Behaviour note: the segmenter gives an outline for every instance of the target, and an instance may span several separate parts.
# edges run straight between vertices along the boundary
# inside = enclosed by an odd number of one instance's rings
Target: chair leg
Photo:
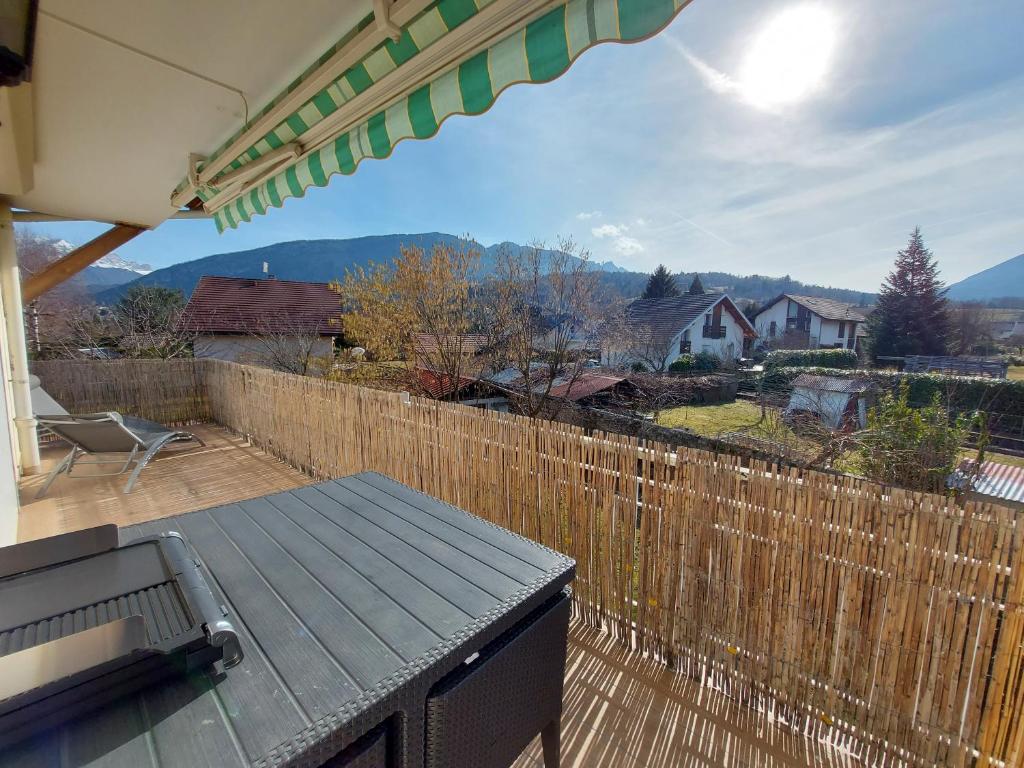
[[[168,433],[151,444],[145,453],[137,462],[124,489],[126,494],[131,492],[142,470],[151,459],[158,452],[169,442],[175,438],[175,433]]]
[[[43,485],[34,497],[37,500],[42,498],[47,492],[58,475],[66,471],[69,472],[77,456],[78,448],[74,447],[54,468],[50,473]]]
[[[559,768],[560,764],[560,716],[543,728],[541,735],[545,768]]]

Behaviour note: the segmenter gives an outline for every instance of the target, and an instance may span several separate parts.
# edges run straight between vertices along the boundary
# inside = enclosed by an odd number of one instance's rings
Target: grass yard
[[[1024,380],[1024,366],[1011,366],[1008,370],[1008,378],[1012,380]]]
[[[658,425],[674,428],[686,428],[703,435],[713,437],[723,433],[741,430],[756,424],[760,419],[760,407],[755,403],[744,400],[737,400],[731,403],[715,405],[688,405],[662,411],[657,421]]]
[[[995,452],[990,450],[985,452],[985,460],[1007,465],[1024,468],[1024,457]],[[970,449],[966,449],[961,453],[961,457],[965,459],[972,459],[976,458],[976,451]]]

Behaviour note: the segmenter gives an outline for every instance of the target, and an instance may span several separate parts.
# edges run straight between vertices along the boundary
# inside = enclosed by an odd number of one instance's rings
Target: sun
[[[835,14],[819,4],[800,4],[784,9],[770,20],[757,34],[743,61],[737,78],[740,94],[747,103],[762,109],[773,110],[800,102],[822,87],[831,66],[837,35]]]

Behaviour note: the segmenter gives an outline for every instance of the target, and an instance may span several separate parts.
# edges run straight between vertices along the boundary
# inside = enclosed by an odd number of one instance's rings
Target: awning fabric
[[[213,213],[219,231],[235,227],[291,197],[301,197],[310,186],[325,186],[334,174],[352,174],[364,158],[388,158],[398,141],[431,138],[450,115],[479,115],[491,107],[502,90],[516,83],[542,83],[559,77],[587,49],[601,42],[635,42],[651,36],[666,26],[689,0],[569,0],[457,65],[299,159],[295,163],[242,193]],[[493,0],[439,0],[405,27],[397,43],[389,39],[273,129],[224,169],[226,173],[292,141],[302,142],[304,134],[358,94],[475,15]],[[219,192],[215,180],[196,192],[205,203]],[[294,90],[301,78],[287,90]]]

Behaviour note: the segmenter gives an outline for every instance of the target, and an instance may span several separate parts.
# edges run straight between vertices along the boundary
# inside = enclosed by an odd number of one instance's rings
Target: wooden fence
[[[568,426],[214,361],[199,361],[181,383],[198,382],[197,392],[180,398],[197,405],[191,413],[208,416],[317,478],[369,469],[379,471],[577,558],[576,610],[582,620],[690,674],[710,678],[734,695],[802,729],[853,738],[860,756],[868,764],[1017,765],[1024,763],[1024,535],[1012,509],[984,504],[955,505],[945,499],[811,471],[802,472],[687,448],[676,449]],[[105,389],[128,403],[144,401],[166,377],[136,363],[134,374],[118,378],[145,390]],[[64,377],[66,405],[77,404],[77,392],[94,392],[81,376]]]

